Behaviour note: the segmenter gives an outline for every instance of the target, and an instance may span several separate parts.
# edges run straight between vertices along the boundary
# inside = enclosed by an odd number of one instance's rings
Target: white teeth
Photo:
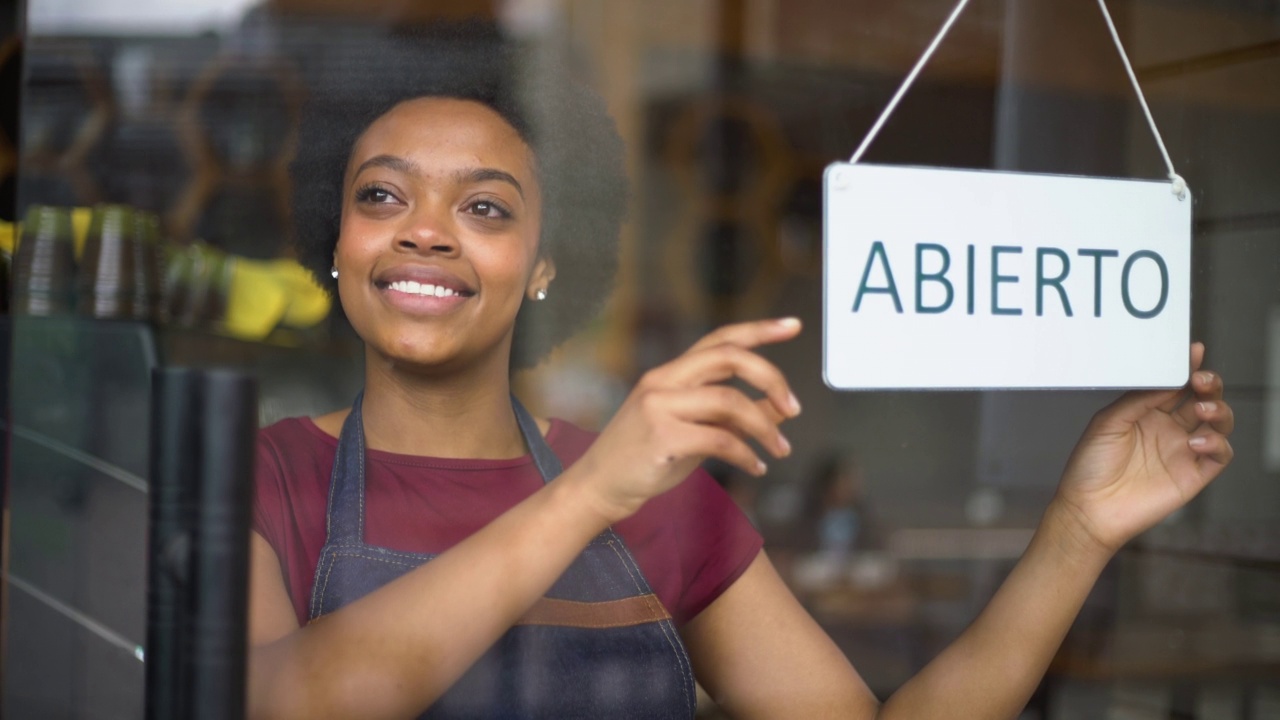
[[[446,297],[450,297],[459,294],[452,289],[444,286],[438,286],[431,284],[426,284],[409,280],[411,281],[396,281],[389,284],[388,288],[403,293],[414,294],[423,296]]]

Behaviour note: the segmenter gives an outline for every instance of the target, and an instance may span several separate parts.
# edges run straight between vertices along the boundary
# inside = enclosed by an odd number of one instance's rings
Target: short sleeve
[[[683,624],[694,617],[714,601],[742,575],[764,546],[762,536],[723,488],[704,470],[699,469],[682,484],[678,520],[675,529],[680,550],[681,568],[684,584],[681,599],[673,613],[678,624]]]
[[[260,431],[257,439],[254,470],[254,492],[252,510],[252,529],[264,537],[275,551],[278,558],[283,558],[283,526],[285,514],[284,478],[278,455],[265,432]]]
[[[319,554],[326,538],[326,511],[329,470],[332,466],[332,450],[328,448],[324,434],[304,419],[286,418],[259,431],[255,457],[255,482],[251,514],[252,529],[265,539],[275,554],[300,623],[304,625],[308,618],[307,609],[310,588]]]

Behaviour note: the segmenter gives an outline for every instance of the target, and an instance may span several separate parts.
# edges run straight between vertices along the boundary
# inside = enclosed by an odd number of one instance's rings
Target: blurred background
[[[766,536],[767,548],[795,591],[884,698],[973,620],[1025,546],[1077,435],[1110,394],[1086,392],[833,393],[821,383],[821,169],[851,153],[953,6],[945,0],[183,0],[0,0],[0,248],[4,249],[5,476],[2,709],[5,718],[136,718],[142,716],[149,371],[157,365],[236,366],[259,377],[261,424],[347,405],[362,381],[360,341],[291,259],[288,173],[301,105],[323,77],[361,71],[357,48],[370,40],[443,18],[486,18],[537,54],[563,61],[605,97],[626,143],[634,190],[616,291],[605,314],[539,368],[518,377],[519,393],[539,412],[600,428],[640,374],[723,322],[789,313],[809,326],[800,340],[766,353],[785,370],[806,409],[787,431],[796,452],[761,481],[710,467]],[[1208,343],[1210,366],[1224,373],[1238,422],[1235,465],[1191,505],[1126,548],[1105,572],[1024,718],[1280,718],[1280,3],[1275,0],[1112,0],[1111,9],[1177,169],[1194,191],[1193,336]],[[864,159],[874,162],[1161,179],[1165,169],[1095,4],[1076,0],[974,0]]]

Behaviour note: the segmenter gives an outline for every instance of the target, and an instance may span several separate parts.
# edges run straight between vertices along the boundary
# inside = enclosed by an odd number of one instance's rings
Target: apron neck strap
[[[561,462],[546,442],[534,419],[530,414],[513,394],[511,398],[512,406],[522,435],[537,468],[545,484],[553,480],[563,471]]]
[[[345,420],[339,437],[330,479],[327,513],[327,542],[347,542],[357,544],[363,542],[364,532],[365,468],[365,435],[363,429],[362,411],[363,389],[356,396],[351,410]]]

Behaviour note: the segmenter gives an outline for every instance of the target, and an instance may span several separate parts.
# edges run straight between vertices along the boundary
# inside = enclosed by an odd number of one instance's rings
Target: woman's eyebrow
[[[365,170],[371,167],[382,167],[406,174],[421,175],[421,169],[416,163],[401,157],[383,154],[372,157],[361,164],[357,169],[353,177],[357,177]]]
[[[475,168],[461,170],[454,174],[458,183],[476,183],[494,180],[505,182],[513,186],[524,199],[523,187],[515,177],[508,172],[494,168]],[[381,167],[406,174],[417,175],[424,175],[422,169],[417,163],[399,156],[383,154],[373,157],[363,162],[357,169],[353,177],[357,177],[365,170],[371,167]]]
[[[476,183],[494,180],[508,183],[516,189],[522,199],[524,199],[523,188],[513,175],[504,171],[494,168],[477,168],[459,171],[455,176],[460,183]]]

